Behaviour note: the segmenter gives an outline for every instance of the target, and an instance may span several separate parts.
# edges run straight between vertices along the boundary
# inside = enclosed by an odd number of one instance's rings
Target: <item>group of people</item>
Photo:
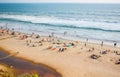
[[[0,28],[0,32],[1,34],[0,35],[5,35],[10,34],[11,35],[15,35],[15,32],[13,27],[11,30],[9,28],[5,29],[2,27]]]

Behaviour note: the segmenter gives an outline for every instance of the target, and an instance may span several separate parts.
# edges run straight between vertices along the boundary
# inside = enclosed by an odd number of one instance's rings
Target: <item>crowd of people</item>
[[[32,47],[43,46],[45,42],[46,42],[50,43],[50,47],[49,45],[46,49],[53,50],[57,50],[59,52],[63,52],[67,50],[68,48],[72,48],[76,47],[79,43],[79,41],[65,42],[63,42],[65,41],[59,38],[55,38],[54,32],[50,33],[52,34],[47,37],[42,37],[39,35],[34,34],[36,33],[26,34],[25,34],[17,32],[14,31],[14,27],[12,30],[6,29],[5,30],[2,26],[0,29],[0,36],[3,36],[8,34],[9,35],[18,35],[17,39],[18,38],[20,40],[25,40],[26,41],[26,45]],[[100,55],[93,54],[90,56],[90,58],[95,59],[97,59],[101,57],[101,55],[100,57],[101,53],[103,55],[111,52],[111,50],[102,50],[104,51],[100,51]],[[87,37],[86,42],[84,42],[84,46],[87,47],[87,44],[89,41]],[[90,52],[91,52],[95,50],[95,48],[93,47],[87,50]],[[115,53],[116,55],[120,55],[120,52],[119,51],[115,51],[111,53]],[[113,45],[115,48],[117,46],[117,42],[115,41]],[[104,43],[102,40],[101,42],[101,47],[105,46],[104,45]],[[118,59],[117,63],[114,64],[120,64],[120,62]],[[67,32],[64,32],[64,35],[67,35]]]

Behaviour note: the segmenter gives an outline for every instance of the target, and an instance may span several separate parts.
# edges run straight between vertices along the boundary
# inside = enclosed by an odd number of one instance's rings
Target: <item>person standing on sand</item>
[[[85,48],[88,42],[88,38],[87,37],[85,44],[84,44],[85,46]]]
[[[101,43],[101,46],[103,46],[103,40]]]
[[[85,46],[86,48],[86,43],[84,44]]]

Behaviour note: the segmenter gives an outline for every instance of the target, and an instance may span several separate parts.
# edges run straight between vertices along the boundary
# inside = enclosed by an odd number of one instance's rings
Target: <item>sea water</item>
[[[55,36],[64,38],[69,39],[79,40],[81,39],[85,40],[87,38],[93,40],[97,40],[113,42],[115,41],[119,43],[120,43],[120,4],[85,4],[67,3],[28,3],[30,4],[24,3],[1,3],[0,6],[0,26],[11,29],[14,28],[15,31],[18,31],[26,33],[31,33],[33,32],[37,34],[49,36],[48,35],[54,32]],[[65,31],[67,33],[64,35]]]

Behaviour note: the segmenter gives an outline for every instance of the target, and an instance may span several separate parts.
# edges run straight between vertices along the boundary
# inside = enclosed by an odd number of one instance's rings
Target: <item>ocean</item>
[[[31,33],[33,32],[37,34],[47,36],[54,32],[55,36],[64,38],[68,39],[77,40],[84,39],[97,40],[113,42],[115,41],[119,43],[120,43],[120,4],[86,4],[68,3],[28,3],[30,4],[24,3],[1,3],[0,6],[0,26],[4,26],[2,27],[12,29],[13,27],[15,31],[19,31],[25,33]],[[63,34],[66,33],[66,35]]]

